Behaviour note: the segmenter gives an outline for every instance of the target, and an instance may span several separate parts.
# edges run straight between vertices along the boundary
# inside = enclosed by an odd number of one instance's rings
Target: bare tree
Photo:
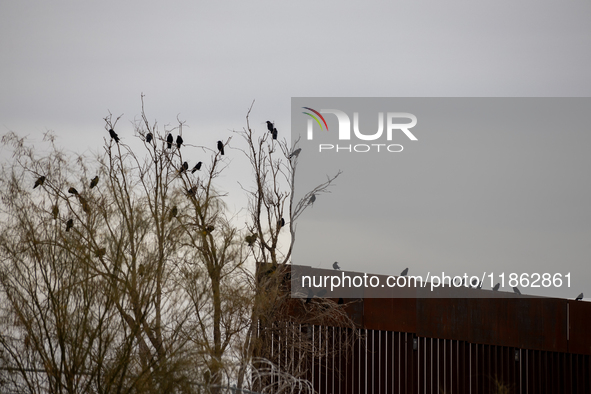
[[[329,300],[316,300],[308,306],[289,298],[289,264],[295,240],[296,220],[310,204],[312,197],[327,191],[339,174],[329,178],[296,203],[293,196],[298,157],[287,141],[274,140],[270,134],[258,134],[250,128],[249,109],[246,129],[239,133],[246,145],[242,151],[253,168],[253,183],[242,185],[249,198],[249,216],[245,230],[239,226],[225,204],[226,196],[218,191],[219,176],[228,168],[223,153],[231,138],[211,147],[194,145],[182,139],[183,122],[161,128],[147,119],[142,99],[142,114],[134,124],[135,136],[143,142],[145,153],[134,152],[115,131],[120,117],[106,116],[104,153],[92,159],[82,156],[71,158],[56,147],[52,133],[45,134],[52,151],[39,158],[25,140],[12,133],[3,136],[3,143],[13,148],[14,162],[3,166],[0,183],[0,390],[31,393],[122,392],[198,392],[203,385],[213,392],[235,381],[239,388],[256,386],[269,392],[281,392],[292,383],[305,376],[305,367],[278,361],[268,346],[273,337],[291,330],[284,338],[297,336],[291,345],[304,355],[319,350],[301,330],[309,324],[328,324],[353,327],[342,307]],[[183,154],[190,148],[208,156],[191,170]],[[293,316],[293,301],[304,312]],[[287,247],[280,244],[283,238],[289,239]]]

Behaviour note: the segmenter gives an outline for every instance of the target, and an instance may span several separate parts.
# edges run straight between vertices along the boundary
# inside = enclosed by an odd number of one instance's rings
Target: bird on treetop
[[[66,232],[69,232],[70,230],[73,226],[73,219],[69,219],[66,223]]]
[[[282,227],[285,225],[285,221],[284,218],[281,218],[278,222],[278,226],[281,227]]]
[[[181,149],[180,148],[183,143],[183,140],[181,136],[182,135],[178,135],[176,139],[176,140],[177,149]]]
[[[119,143],[120,140],[118,136],[112,128],[110,129],[109,130],[110,137],[116,141],[116,143]]]
[[[167,137],[167,148],[170,149],[171,149],[173,141],[173,137],[171,133],[169,133]]]
[[[277,140],[278,134],[278,132],[276,128],[273,128],[272,136],[274,140]]]
[[[309,200],[309,204],[313,204],[316,200],[316,198],[315,194],[312,194],[312,195]]]
[[[34,189],[41,185],[43,185],[46,178],[45,176],[40,176],[36,181],[33,188]]]
[[[223,145],[222,141],[217,141],[217,147],[221,154],[222,155],[224,155],[224,143]]]
[[[149,143],[152,141],[153,137],[152,133],[149,132],[146,136],[146,142]]]
[[[274,129],[273,123],[269,121],[266,121],[267,124],[267,128],[269,132],[273,132],[273,127]]]
[[[293,152],[289,157],[290,160],[293,157],[298,157],[302,149],[300,148],[299,148],[294,151]]]
[[[58,219],[57,218],[59,214],[59,208],[57,204],[52,207],[52,214],[54,219]]]
[[[68,190],[69,193],[71,194],[78,195],[78,192],[74,187],[70,187]]]
[[[188,170],[188,166],[189,167],[187,162],[186,161],[184,162],[183,163],[181,167],[180,172],[184,172]]]
[[[100,177],[96,176],[91,180],[90,187],[91,189],[95,187],[95,185],[96,187],[99,181],[99,178]]]
[[[194,173],[198,170],[200,170],[201,166],[202,166],[202,162],[201,161],[197,163],[193,168],[191,172]]]

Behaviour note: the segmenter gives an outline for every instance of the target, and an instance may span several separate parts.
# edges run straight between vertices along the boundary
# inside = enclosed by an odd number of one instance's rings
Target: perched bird
[[[171,149],[173,141],[173,137],[172,134],[169,133],[167,137],[167,148],[170,149]]]
[[[147,143],[150,143],[152,141],[153,137],[152,133],[150,131],[147,135],[146,133],[146,139],[145,139]]]
[[[494,291],[498,291],[500,287],[500,283],[498,283],[491,289]]]
[[[516,287],[513,287],[513,289],[514,293],[519,294],[521,294],[520,290]]]
[[[145,274],[145,266],[142,264],[140,264],[138,268],[138,273],[141,277],[142,276]]]
[[[45,176],[40,176],[36,181],[33,188],[34,189],[39,186],[44,184],[44,182],[46,178]]]
[[[176,139],[176,140],[177,149],[181,149],[180,148],[183,143],[183,140],[181,136],[182,135],[178,135]]]
[[[266,121],[267,125],[267,127],[268,131],[272,133],[274,128],[273,123],[269,121]]]
[[[198,189],[199,188],[195,185],[190,188],[189,187],[186,191],[188,197],[195,197]]]
[[[245,241],[247,242],[248,246],[253,246],[257,239],[258,235],[259,234],[253,234],[245,237]]]
[[[176,217],[178,213],[178,209],[176,205],[174,206],[173,206],[170,212],[169,217],[169,221]]]
[[[96,250],[95,255],[95,256],[100,258],[104,256],[106,253],[106,249],[104,248],[100,248]]]
[[[207,225],[202,233],[205,235],[210,233],[214,231],[215,229],[216,228],[212,225]]]
[[[276,140],[278,135],[278,132],[276,128],[273,128],[272,136],[274,140]]]
[[[333,266],[333,269],[338,270],[340,270],[340,268],[338,264],[338,262],[334,262],[332,266]]]
[[[582,300],[584,297],[583,293],[580,293],[576,298],[575,300],[578,301]]]
[[[401,272],[400,276],[406,276],[408,273],[409,269],[408,267],[406,268]]]
[[[224,155],[224,143],[223,145],[222,141],[218,141],[217,143],[217,147],[221,154]]]
[[[70,187],[68,190],[69,193],[71,194],[78,195],[78,192],[74,187]]]
[[[73,219],[69,219],[66,223],[66,232],[69,232],[70,230],[73,226]]]
[[[290,160],[293,157],[298,157],[302,149],[300,148],[299,148],[294,151],[293,152],[289,157]]]
[[[110,137],[116,141],[118,144],[120,140],[118,136],[113,129],[110,129],[109,131]]]
[[[194,173],[198,170],[200,170],[201,166],[202,166],[202,162],[201,161],[197,163],[193,168],[191,172]]]
[[[91,210],[90,209],[90,205],[89,207],[88,203],[85,198],[79,195],[78,198],[82,206],[84,212],[88,214],[90,214]]]
[[[90,187],[91,189],[95,187],[95,185],[96,187],[99,181],[99,178],[100,177],[96,176],[91,180]]]
[[[312,194],[312,195],[309,200],[309,204],[313,204],[316,200],[316,198],[315,194]]]
[[[278,221],[278,225],[280,228],[284,226],[285,225],[285,221],[284,218],[282,218]]]
[[[53,218],[56,219],[57,219],[57,218],[59,214],[59,209],[57,204],[53,206],[52,209]]]
[[[185,160],[182,165],[180,170],[178,171],[182,173],[183,172],[187,171],[189,166],[188,165],[188,164]]]

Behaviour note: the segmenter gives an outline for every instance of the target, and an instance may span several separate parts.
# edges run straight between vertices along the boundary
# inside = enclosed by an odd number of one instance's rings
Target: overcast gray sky
[[[186,121],[185,140],[205,144],[232,136],[231,129],[242,129],[247,108],[256,99],[251,121],[264,132],[264,120],[274,120],[282,132],[290,129],[290,97],[361,97],[420,97],[591,96],[591,4],[587,1],[444,1],[340,1],[238,1],[216,2],[176,1],[27,2],[7,1],[0,2],[0,134],[11,130],[38,141],[46,130],[54,130],[66,148],[77,152],[96,151],[105,136],[103,119],[109,109],[114,115],[125,114],[117,129],[123,139],[131,139],[131,120],[140,113],[140,92],[145,94],[148,117],[163,124],[174,123],[177,116]],[[441,249],[453,247],[445,239],[429,241],[413,239],[406,243],[401,266],[416,264]],[[418,226],[434,233],[449,225],[436,215],[423,215],[420,220],[407,216],[408,226]],[[489,249],[476,241],[474,249],[455,247],[458,269]],[[576,237],[589,237],[589,210],[581,212],[580,221],[561,224],[566,232],[581,228]],[[590,250],[577,241],[571,254],[591,265]],[[320,258],[310,266],[331,267],[333,250],[316,252]],[[360,240],[379,250],[384,243],[360,234]],[[562,293],[563,297],[572,297],[584,290],[591,295],[591,286]],[[504,250],[512,250],[515,244],[500,237],[497,242]],[[512,257],[514,261],[531,258],[517,247]],[[344,178],[343,190],[355,186],[356,178]],[[473,235],[471,228],[461,230],[462,222],[453,230]],[[358,227],[343,216],[343,226]],[[540,223],[523,223],[525,233],[529,224],[539,229]],[[440,188],[458,187],[452,180]],[[318,201],[313,210],[321,211],[323,201]],[[338,197],[338,187],[326,199]],[[5,150],[0,152],[3,160],[10,159]],[[389,266],[375,269],[387,274]],[[578,276],[589,279],[587,269]],[[483,228],[494,231],[483,219]],[[314,220],[308,211],[305,220]],[[586,182],[581,177],[572,182]]]

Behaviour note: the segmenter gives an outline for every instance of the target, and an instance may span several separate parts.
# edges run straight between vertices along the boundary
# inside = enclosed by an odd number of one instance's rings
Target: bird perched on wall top
[[[584,297],[583,293],[580,293],[576,298],[575,300],[578,301],[582,300]]]
[[[173,137],[171,133],[169,133],[166,140],[167,144],[167,148],[170,149],[171,149],[173,141]]]
[[[332,266],[333,266],[333,269],[338,270],[340,270],[340,268],[338,264],[338,262],[334,262]]]
[[[120,140],[118,136],[113,129],[110,129],[109,131],[110,137],[116,141],[116,143],[119,143]]]
[[[520,290],[516,287],[513,287],[513,289],[514,293],[519,294],[521,294]]]
[[[99,178],[100,177],[96,176],[91,180],[90,187],[91,189],[95,187],[95,185],[96,187],[99,181]]]
[[[44,182],[46,178],[45,176],[40,176],[36,181],[33,188],[34,189],[39,186],[44,184]]]
[[[223,145],[222,141],[217,141],[217,148],[221,154],[222,155],[224,155],[224,143]]]
[[[181,149],[180,148],[183,143],[183,140],[181,136],[182,135],[178,135],[176,139],[176,140],[177,149]]]
[[[492,289],[492,291],[498,291],[500,287],[500,283],[497,283]]]
[[[401,273],[400,276],[406,276],[408,274],[409,268],[405,268]]]

